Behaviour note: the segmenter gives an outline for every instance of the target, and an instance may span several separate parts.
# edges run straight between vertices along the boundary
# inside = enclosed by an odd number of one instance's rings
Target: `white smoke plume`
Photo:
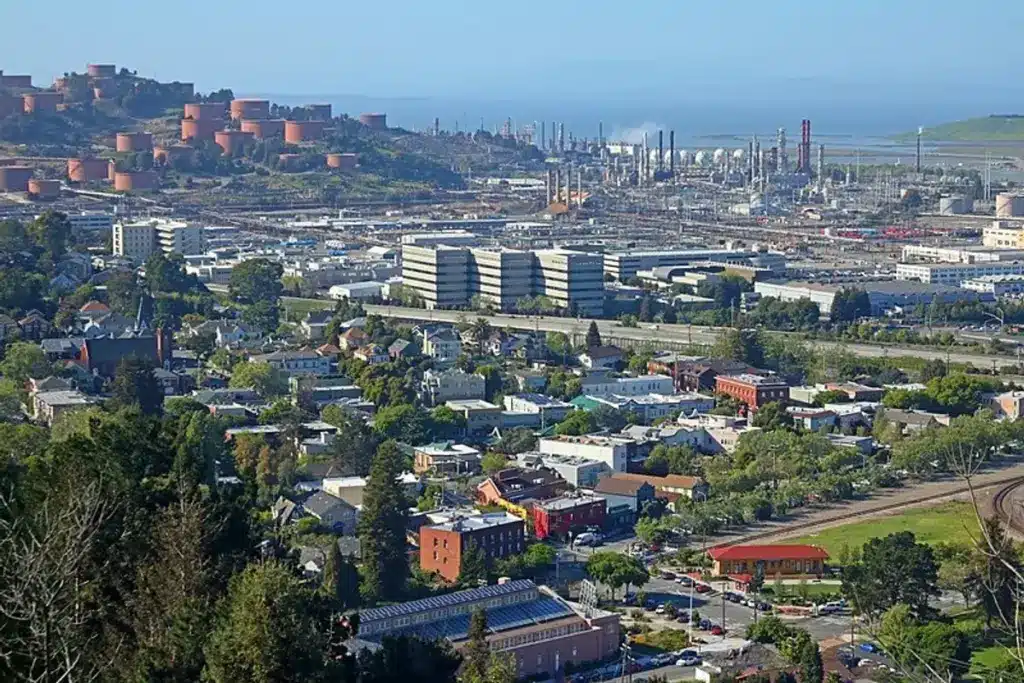
[[[657,135],[658,130],[665,130],[665,127],[656,123],[647,121],[637,127],[621,128],[616,127],[607,138],[609,141],[620,142],[628,144],[642,144],[645,132],[647,135],[649,145],[656,145]]]

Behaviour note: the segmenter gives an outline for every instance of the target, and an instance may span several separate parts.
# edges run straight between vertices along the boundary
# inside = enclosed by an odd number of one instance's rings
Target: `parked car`
[[[772,605],[766,602],[762,602],[757,605],[757,610],[767,612],[772,610]]]
[[[691,667],[700,665],[703,662],[699,656],[688,656],[679,658],[676,662],[676,666],[685,667]]]
[[[709,630],[712,624],[711,624],[710,620],[705,618],[700,620],[699,625],[700,630]]]
[[[860,650],[870,653],[877,653],[881,652],[880,648],[876,645],[872,643],[868,642],[863,642],[859,644]]]
[[[708,585],[704,584],[699,584],[699,583],[695,585],[695,590],[699,593],[709,593],[712,589]]]
[[[656,614],[661,615],[665,613],[666,609],[666,608],[665,604],[659,604],[655,610]]]
[[[668,580],[672,580],[674,579],[678,581],[674,572],[662,570],[661,573],[661,578]]]
[[[690,615],[686,612],[679,613],[676,618],[676,621],[680,623],[689,623],[690,619]]]
[[[724,635],[725,631],[722,627],[716,624],[711,627],[710,631],[711,635]]]

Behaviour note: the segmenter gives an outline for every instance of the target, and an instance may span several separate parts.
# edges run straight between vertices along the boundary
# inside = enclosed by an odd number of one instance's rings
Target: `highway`
[[[382,316],[412,321],[453,323],[474,320],[479,317],[486,318],[492,327],[562,333],[579,338],[584,337],[592,320],[596,322],[603,339],[623,340],[656,346],[660,343],[679,346],[690,345],[712,345],[726,328],[644,323],[634,328],[620,326],[617,321],[580,318],[502,314],[482,315],[469,311],[430,310],[369,304],[364,306],[366,312]],[[905,346],[835,342],[815,340],[801,340],[808,346],[817,350],[845,350],[862,357],[912,356],[929,360],[938,359],[959,363],[969,363],[980,368],[1009,364],[1016,360],[1015,356],[978,354],[916,346]],[[791,333],[773,332],[780,335],[798,336]]]

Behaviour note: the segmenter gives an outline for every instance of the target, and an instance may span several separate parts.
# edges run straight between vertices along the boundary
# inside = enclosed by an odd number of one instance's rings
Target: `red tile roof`
[[[811,545],[737,545],[726,547],[712,548],[707,552],[713,560],[764,560],[768,561],[777,560],[828,560],[828,554],[824,549]]]
[[[80,308],[80,312],[92,312],[94,311],[101,312],[110,311],[109,307],[101,302],[93,300],[86,303]]]

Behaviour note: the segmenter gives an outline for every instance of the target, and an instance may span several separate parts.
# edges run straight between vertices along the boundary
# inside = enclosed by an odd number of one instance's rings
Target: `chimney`
[[[546,121],[541,121],[541,128],[540,143],[537,147],[542,150],[546,149],[547,140],[546,139]]]
[[[663,171],[664,151],[663,142],[663,131],[659,129],[658,134],[658,154],[657,167],[656,169],[659,174]]]
[[[670,163],[670,173],[674,178],[675,174],[675,157],[674,134],[674,130],[670,130],[669,139],[669,145],[670,153],[669,157]]]
[[[556,202],[558,201],[561,188],[561,166],[555,168],[555,181],[553,189],[552,202]]]
[[[577,208],[582,210],[582,200],[583,196],[582,185],[582,169],[577,174]]]

